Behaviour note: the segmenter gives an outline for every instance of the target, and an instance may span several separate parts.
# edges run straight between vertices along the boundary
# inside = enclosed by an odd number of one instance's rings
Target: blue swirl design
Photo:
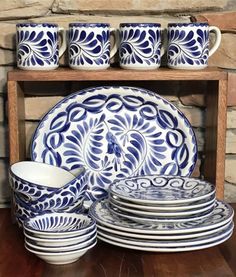
[[[197,156],[197,149],[195,136],[185,116],[171,104],[159,96],[143,89],[123,87],[101,87],[81,91],[63,99],[43,118],[34,135],[32,143],[32,160],[39,161],[61,167],[67,170],[72,170],[84,166],[88,174],[88,183],[87,198],[92,200],[101,198],[107,194],[107,189],[112,182],[129,176],[158,174],[169,175],[179,175],[188,176],[193,171]]]
[[[134,201],[135,199],[139,200],[164,202],[167,201],[181,201],[185,199],[186,202],[195,201],[199,198],[207,197],[215,193],[215,186],[212,184],[205,181],[193,178],[184,177],[164,176],[141,176],[126,178],[125,180],[121,180],[114,183],[109,187],[109,191],[119,197],[124,197],[127,199]]]
[[[97,34],[93,31],[87,31],[83,29],[73,28],[69,28],[69,59],[70,65],[105,65],[110,63],[110,39],[109,41],[110,32],[104,28],[101,32]]]
[[[46,65],[59,65],[59,55],[58,38],[58,34],[55,28],[53,30],[41,31],[37,31],[21,30],[23,29],[17,31],[17,60],[18,66],[27,67],[38,67],[38,66],[42,67]]]
[[[207,62],[209,54],[209,32],[207,28],[203,29],[196,29],[196,31],[192,30],[188,32],[184,30],[180,30],[177,28],[171,28],[168,33],[168,65],[174,66],[183,65],[207,65]]]
[[[123,28],[120,33],[120,38],[121,42],[119,50],[120,63],[123,65],[130,65],[134,64],[145,65],[160,65],[160,52],[161,44],[160,29],[153,28],[143,29],[135,28],[127,29]]]

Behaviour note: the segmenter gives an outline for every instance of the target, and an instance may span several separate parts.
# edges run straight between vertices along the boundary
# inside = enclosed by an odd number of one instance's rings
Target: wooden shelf
[[[225,165],[225,146],[226,124],[227,100],[227,89],[228,75],[225,71],[215,68],[209,68],[202,70],[189,71],[185,70],[174,70],[163,68],[151,71],[140,71],[126,70],[115,68],[111,68],[107,70],[99,71],[78,71],[70,69],[62,68],[52,71],[33,71],[13,70],[8,73],[8,102],[10,157],[10,163],[26,159],[25,134],[25,127],[24,114],[25,116],[24,101],[25,94],[24,87],[24,82],[40,81],[44,82],[53,81],[69,82],[74,81],[142,81],[207,81],[206,106],[206,111],[205,124],[206,128],[205,137],[205,147],[204,178],[211,182],[215,183],[217,191],[217,197],[222,199],[224,195]]]

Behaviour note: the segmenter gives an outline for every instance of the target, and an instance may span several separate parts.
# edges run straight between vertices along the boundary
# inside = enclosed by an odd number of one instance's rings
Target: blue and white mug
[[[209,26],[208,23],[169,23],[168,26],[168,36],[167,59],[168,59],[167,63],[169,68],[178,69],[202,69],[208,66],[208,58],[216,51],[220,44],[221,40],[221,33],[218,27],[213,26]],[[215,35],[215,41],[210,50],[209,47],[209,35],[212,31]]]
[[[59,64],[59,59],[65,51],[67,47],[66,42],[66,34],[63,28],[59,28],[57,24],[47,23],[20,23],[16,25],[17,33],[16,32],[17,51],[17,67],[21,69],[30,70],[50,70],[58,68]],[[62,41],[60,49],[59,48],[59,33],[62,37]]]
[[[110,28],[110,25],[105,23],[69,23],[69,65],[72,69],[89,70],[102,70],[108,68],[110,65],[110,60],[116,53],[118,49],[117,31],[113,28]],[[114,44],[111,50],[110,36],[114,34]]]
[[[120,23],[120,36],[119,59],[120,67],[127,69],[144,70],[148,69],[151,70],[159,68],[161,64],[161,58],[164,53],[164,51],[161,45],[161,33],[162,31],[160,23]]]

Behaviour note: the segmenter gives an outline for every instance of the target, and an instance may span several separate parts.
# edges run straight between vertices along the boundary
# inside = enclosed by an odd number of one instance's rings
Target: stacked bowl
[[[17,222],[21,226],[26,219],[48,211],[80,212],[82,208],[86,190],[87,188],[87,177],[84,168],[80,167],[75,175],[61,168],[43,163],[28,161],[22,161],[11,165],[9,172],[10,180],[10,184],[13,191],[13,200],[14,210]]]
[[[25,246],[27,250],[33,253],[46,262],[52,264],[68,264],[76,261],[90,249],[96,245],[96,226],[95,221],[88,216],[84,214],[57,212],[47,213],[35,216],[24,221],[23,225],[25,237]]]
[[[138,250],[158,252],[178,252],[195,250],[207,248],[221,243],[228,239],[232,234],[234,226],[232,218],[234,213],[232,207],[223,201],[216,200],[215,195],[215,186],[205,181],[193,178],[176,176],[169,176],[147,175],[127,178],[113,183],[109,188],[109,194],[108,198],[95,202],[90,208],[90,214],[97,222],[98,234],[98,238],[111,244],[119,246]]]

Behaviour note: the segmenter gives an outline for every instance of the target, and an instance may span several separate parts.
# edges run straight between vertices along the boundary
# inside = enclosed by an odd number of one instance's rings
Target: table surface
[[[208,249],[189,252],[175,253],[155,253],[131,250],[114,246],[100,242],[76,262],[68,265],[63,265],[57,266],[48,264],[29,252],[24,247],[24,238],[21,230],[17,226],[12,224],[10,209],[0,209],[0,277],[35,276],[39,277],[42,276],[58,277],[62,276],[71,277],[75,276],[86,277],[98,277],[102,276],[107,277],[132,277],[147,276],[145,277],[164,276],[205,276],[209,277],[212,276],[216,277],[220,276],[236,276],[236,231],[229,240],[222,244]],[[232,204],[235,211],[236,204]]]

